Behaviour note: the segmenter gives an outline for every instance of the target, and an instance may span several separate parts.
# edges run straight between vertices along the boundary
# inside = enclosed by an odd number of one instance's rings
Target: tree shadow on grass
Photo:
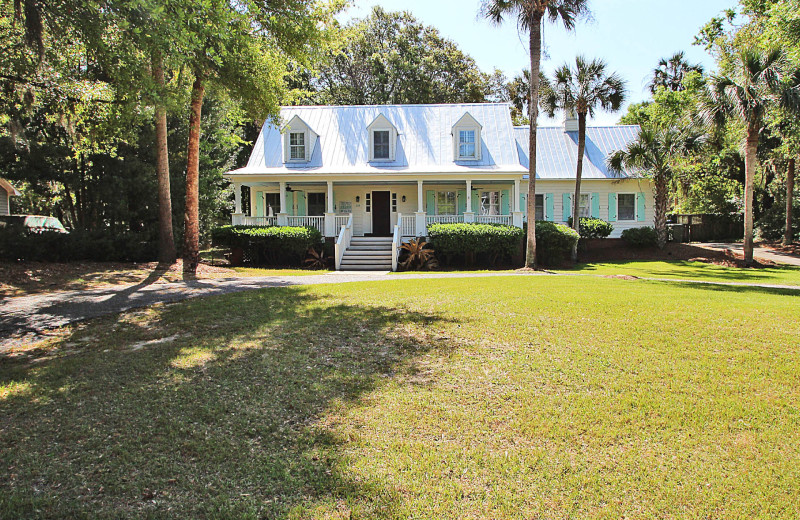
[[[662,283],[687,289],[745,294],[759,294],[779,296],[787,296],[800,297],[800,289],[792,289],[772,287],[766,287],[738,284],[709,283],[661,280],[652,282],[653,283]]]
[[[628,274],[623,270],[631,266],[635,271],[634,275],[656,278],[679,278],[714,281],[785,284],[779,278],[782,274],[793,272],[800,274],[800,268],[794,267],[746,268],[725,267],[713,264],[707,264],[699,262],[677,261],[663,262],[672,266],[667,272],[662,268],[648,268],[640,261],[627,262],[623,261],[603,263],[604,269],[614,266],[618,266],[623,269],[619,274]],[[578,272],[593,273],[597,268],[592,264],[581,264],[573,271]]]
[[[6,470],[0,481],[0,518],[128,517],[169,518],[221,518],[386,517],[397,516],[398,491],[384,483],[364,480],[350,472],[345,446],[349,441],[337,428],[350,408],[398,371],[408,370],[413,358],[436,346],[412,330],[447,321],[441,316],[329,299],[303,288],[293,287],[208,298],[96,320],[77,330],[50,349],[43,349],[30,356],[0,357],[0,459]]]

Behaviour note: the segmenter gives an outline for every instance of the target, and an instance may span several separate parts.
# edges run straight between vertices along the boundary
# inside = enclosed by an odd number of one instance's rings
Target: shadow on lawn
[[[630,265],[635,272],[629,273],[638,276],[658,278],[679,278],[718,281],[764,283],[782,284],[777,277],[786,272],[800,272],[800,268],[792,267],[748,268],[738,268],[721,266],[699,262],[679,261],[664,262],[672,267],[667,271],[662,267],[649,269],[643,266],[641,261],[631,262],[620,261],[603,263],[604,270],[613,266],[618,266],[623,269],[628,269]],[[597,270],[594,264],[579,264],[573,271],[591,273]],[[625,270],[619,274],[627,274]]]
[[[352,510],[366,517],[393,516],[398,491],[380,482],[363,481],[348,473],[348,459],[342,445],[353,440],[337,426],[346,410],[396,372],[409,369],[410,359],[438,345],[408,330],[445,321],[441,316],[391,308],[331,302],[295,287],[200,299],[183,304],[94,321],[54,346],[24,355],[0,357],[0,409],[0,460],[7,470],[0,480],[0,518],[99,517],[291,518],[315,516],[314,507],[324,507],[330,518],[349,518]]]

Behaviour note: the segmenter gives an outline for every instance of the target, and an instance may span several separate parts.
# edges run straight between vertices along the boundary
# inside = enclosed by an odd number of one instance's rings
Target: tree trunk
[[[541,35],[542,13],[537,12],[533,13],[530,26],[529,43],[531,62],[531,76],[528,108],[530,121],[529,144],[529,185],[527,205],[528,227],[526,263],[526,267],[533,269],[537,267],[536,258],[535,212],[536,198],[536,184],[537,136],[537,128],[540,80],[539,76],[541,57]]]
[[[585,149],[586,125],[586,113],[578,113],[579,124],[578,152],[576,174],[575,193],[573,203],[573,229],[579,232],[580,210],[581,183]]]
[[[654,225],[657,235],[657,243],[659,248],[663,249],[667,241],[667,232],[666,219],[668,200],[668,186],[667,175],[661,172],[657,172],[654,177],[654,199],[655,204],[654,211]]]
[[[176,254],[173,231],[169,164],[168,155],[168,137],[166,108],[162,98],[165,84],[163,66],[163,58],[159,51],[155,51],[152,58],[152,71],[153,77],[160,91],[155,106],[156,167],[157,171],[159,217],[159,262],[170,264],[176,260]]]
[[[183,272],[189,274],[195,274],[199,261],[199,147],[201,124],[201,113],[204,94],[204,87],[202,74],[197,72],[192,88],[187,157],[185,208],[184,218],[185,230],[183,258]]]
[[[786,224],[783,245],[787,246],[793,244],[793,196],[795,176],[796,160],[793,158],[789,160],[787,171],[786,188]]]
[[[745,180],[744,235],[744,261],[747,266],[753,264],[753,242],[754,214],[753,210],[754,198],[754,183],[755,173],[757,166],[757,150],[759,134],[758,129],[750,125],[747,135],[745,147]]]

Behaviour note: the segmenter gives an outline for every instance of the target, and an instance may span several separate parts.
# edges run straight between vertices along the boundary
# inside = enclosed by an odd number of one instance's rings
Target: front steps
[[[353,237],[349,248],[344,252],[340,266],[340,270],[357,271],[391,271],[392,267],[392,243],[393,239],[390,237]]]

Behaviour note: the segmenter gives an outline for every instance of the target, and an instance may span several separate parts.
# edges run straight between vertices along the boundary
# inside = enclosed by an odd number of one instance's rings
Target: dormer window
[[[283,157],[285,163],[296,163],[309,162],[318,137],[316,133],[298,116],[294,116],[286,126],[282,129],[284,145]]]
[[[390,160],[390,145],[389,141],[390,137],[390,130],[377,130],[373,132],[373,144],[374,142],[373,155],[374,159],[379,160]]]
[[[471,114],[465,113],[452,127],[453,144],[455,161],[476,161],[481,159],[481,134],[482,126]]]
[[[368,127],[369,137],[369,160],[372,162],[388,162],[395,161],[396,146],[398,135],[397,129],[384,115],[380,114]]]
[[[305,133],[297,132],[290,132],[290,160],[295,161],[301,161],[305,160],[306,154]]]
[[[476,159],[475,133],[476,134],[475,130],[459,130],[459,136],[458,153],[459,159]]]

